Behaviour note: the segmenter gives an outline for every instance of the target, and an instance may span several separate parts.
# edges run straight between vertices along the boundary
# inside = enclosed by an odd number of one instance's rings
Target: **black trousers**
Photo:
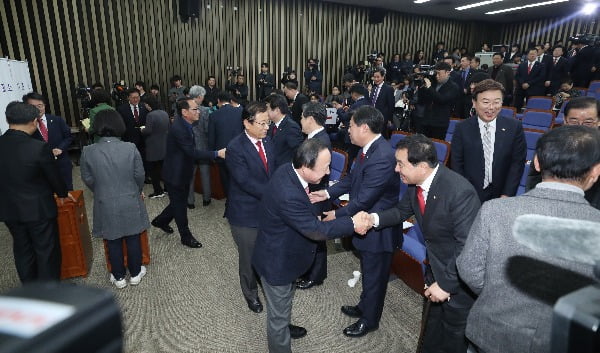
[[[219,174],[225,195],[228,195],[229,185],[230,175],[224,160],[217,160],[216,162],[219,170]]]
[[[13,238],[13,250],[17,272],[22,283],[26,283],[38,280],[47,280],[56,281],[60,280],[61,264],[61,256],[57,221],[56,218],[33,222],[5,222]]]
[[[188,225],[187,210],[187,200],[189,189],[189,185],[182,186],[165,183],[165,185],[168,191],[169,203],[167,207],[154,219],[159,225],[168,225],[174,218],[182,240],[189,239],[192,235]]]
[[[374,252],[360,251],[362,279],[362,292],[358,306],[362,312],[361,320],[365,322],[369,328],[377,328],[382,314],[389,278],[391,265],[393,256],[392,252]]]
[[[317,246],[315,257],[312,265],[305,275],[303,275],[304,278],[315,282],[323,282],[327,276],[327,246],[325,241],[318,241]]]
[[[162,160],[158,161],[150,161],[148,162],[149,174],[153,187],[153,193],[156,194],[162,194],[164,191],[161,185],[161,170]]]
[[[457,308],[450,306],[450,302],[445,302],[441,303],[431,303],[426,322],[422,353],[462,353],[467,352],[468,342],[465,336],[465,331],[467,318],[470,308]]]
[[[141,269],[142,255],[140,236],[140,234],[136,234],[128,236],[113,240],[107,240],[108,253],[111,266],[111,272],[117,281],[125,277],[126,271],[124,263],[123,248],[123,241],[126,241],[127,251],[127,267],[129,270],[131,278],[139,274]]]

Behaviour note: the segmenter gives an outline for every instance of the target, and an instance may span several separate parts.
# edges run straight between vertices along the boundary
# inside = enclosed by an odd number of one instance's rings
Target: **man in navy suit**
[[[231,232],[238,249],[239,259],[239,274],[242,293],[251,311],[258,313],[262,311],[263,307],[258,296],[258,290],[257,279],[252,266],[252,256],[257,236],[258,218],[258,211],[263,194],[268,191],[267,184],[271,176],[275,172],[274,155],[272,142],[266,138],[270,122],[267,111],[267,107],[264,101],[250,104],[244,113],[243,122],[245,131],[231,140],[227,147],[227,155],[226,164],[231,176],[229,192],[227,196],[229,202],[226,205],[225,216],[229,221]]]
[[[291,116],[294,121],[299,125],[302,113],[302,109],[303,105],[309,101],[309,98],[305,95],[299,92],[297,87],[297,83],[293,82],[286,82],[283,91],[285,95],[291,103]]]
[[[272,123],[268,134],[273,142],[274,146],[274,152],[275,168],[277,169],[280,165],[291,162],[297,148],[302,142],[304,138],[299,125],[291,118],[285,97],[278,95],[270,95],[265,100],[269,117]]]
[[[394,89],[385,82],[385,78],[386,70],[382,68],[374,71],[373,76],[373,84],[371,92],[371,101],[374,107],[378,109],[383,114],[386,127],[391,126],[395,104]],[[385,126],[384,130],[385,133]]]
[[[358,83],[356,83],[351,86],[349,90],[353,103],[349,106],[344,106],[334,101],[333,107],[337,109],[338,118],[340,131],[338,135],[338,141],[344,144],[344,149],[347,151],[349,158],[348,164],[350,165],[356,156],[358,149],[355,145],[351,144],[350,138],[348,134],[348,128],[352,114],[359,108],[366,105],[371,105],[371,101],[368,97],[369,93],[366,87]]]
[[[162,175],[169,197],[169,205],[150,223],[169,234],[173,233],[173,229],[168,225],[174,218],[180,234],[182,244],[192,248],[199,248],[203,245],[194,238],[188,226],[187,212],[186,205],[194,163],[200,160],[211,160],[218,157],[225,158],[225,148],[217,151],[203,151],[196,148],[192,127],[192,123],[199,120],[199,114],[198,105],[193,98],[182,98],[176,103],[178,116],[176,116],[168,134],[167,141],[166,154],[163,162]]]
[[[51,149],[58,166],[59,172],[68,190],[73,190],[72,173],[72,164],[68,153],[68,149],[72,141],[72,137],[70,129],[63,118],[45,113],[45,97],[35,92],[32,92],[23,96],[23,102],[34,106],[40,111],[40,115],[38,119],[38,128],[32,136],[38,139],[46,142]]]
[[[351,199],[347,206],[328,212],[325,220],[331,220],[341,217],[355,214],[360,211],[377,212],[391,207],[397,203],[399,192],[399,178],[394,173],[395,162],[394,153],[389,144],[381,135],[384,123],[383,115],[372,106],[365,106],[356,110],[351,119],[349,133],[351,142],[362,149],[356,159],[356,164],[350,173],[328,189],[311,193],[311,201],[318,202],[327,199],[335,199],[348,192]],[[363,277],[363,289],[358,306],[342,306],[341,311],[348,316],[359,318],[357,322],[345,328],[343,332],[346,336],[355,337],[362,336],[378,328],[383,308],[393,253],[401,244],[400,234],[397,228],[393,227],[374,232],[367,237],[353,237],[353,245],[360,252]]]
[[[210,150],[219,150],[227,147],[230,141],[241,133],[243,129],[242,118],[242,113],[243,109],[234,107],[230,104],[231,100],[231,95],[224,91],[218,93],[217,98],[217,103],[218,109],[209,115],[208,136],[208,146]],[[230,179],[229,172],[223,160],[217,160],[217,165],[219,168],[219,173],[225,193],[228,194],[229,184]]]
[[[560,88],[562,80],[568,77],[568,60],[563,57],[564,52],[564,48],[561,46],[556,46],[553,51],[552,58],[550,65],[549,74],[545,82],[548,92],[553,96],[557,93]]]
[[[545,91],[544,82],[546,79],[546,69],[543,63],[537,62],[537,52],[535,48],[528,50],[527,59],[518,66],[515,78],[517,83],[515,87],[515,100],[514,105],[519,113],[524,103],[524,99],[527,99],[532,96],[537,96],[544,95]]]
[[[139,90],[132,88],[127,91],[128,98],[128,102],[117,107],[117,110],[122,117],[126,127],[126,131],[123,140],[125,141],[134,143],[138,149],[138,150],[145,161],[144,144],[143,137],[141,133],[140,127],[146,125],[146,116],[148,112],[146,109],[144,104],[140,104],[141,99]]]
[[[318,139],[325,144],[330,151],[332,147],[330,139],[324,127],[327,116],[327,112],[324,104],[320,103],[309,102],[304,105],[303,115],[301,120],[302,132],[307,135],[307,139]],[[327,276],[327,247],[325,241],[319,241],[317,244],[317,250],[313,264],[297,283],[297,288],[302,289],[308,289],[316,285],[321,285]],[[309,185],[311,191],[326,189],[329,183],[329,176],[327,175],[322,178],[320,183],[316,185]],[[313,205],[319,214],[329,210],[331,205],[327,200]]]
[[[315,240],[323,240],[352,234],[356,223],[357,229],[364,225],[364,218],[352,220],[348,215],[331,222],[321,222],[307,195],[310,184],[318,184],[324,176],[328,174],[331,155],[327,147],[319,139],[308,139],[297,150],[292,163],[288,163],[278,168],[266,188],[274,192],[264,192],[259,213],[258,235],[255,246],[252,262],[260,278],[267,301],[267,330],[269,353],[291,352],[290,337],[299,338],[306,334],[306,330],[298,326],[290,325],[292,302],[294,294],[294,281],[301,275],[306,272],[313,262],[316,248]]]
[[[475,72],[471,67],[472,57],[465,55],[460,58],[460,71],[452,71],[457,73],[456,77],[459,79],[456,82],[461,92],[458,96],[458,98],[455,105],[454,114],[456,116],[464,119],[469,117],[469,109],[468,100],[470,96],[470,84],[472,77]]]
[[[487,79],[477,84],[473,92],[473,105],[476,115],[456,125],[452,140],[451,163],[452,169],[464,177],[473,185],[479,196],[481,202],[500,197],[515,196],[523,172],[526,158],[526,147],[525,138],[521,122],[516,119],[498,116],[502,106],[504,89],[501,84],[491,79]]]
[[[395,155],[396,161],[396,170],[404,183],[409,185],[402,199],[394,207],[369,214],[376,230],[383,230],[387,227],[398,225],[413,215],[421,227],[426,245],[429,264],[426,273],[427,286],[423,294],[431,301],[426,322],[422,353],[440,352],[449,353],[466,352],[467,346],[465,331],[467,317],[475,297],[457,275],[456,260],[464,245],[471,227],[480,207],[480,202],[472,185],[460,175],[439,164],[435,148],[431,140],[419,134],[407,137],[399,142]],[[375,236],[368,233],[371,240]]]

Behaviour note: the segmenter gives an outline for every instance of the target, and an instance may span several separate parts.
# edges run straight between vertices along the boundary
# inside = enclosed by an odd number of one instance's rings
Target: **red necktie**
[[[423,195],[423,190],[420,186],[416,186],[416,194],[420,210],[422,216],[424,214],[425,208],[425,201]]]
[[[527,72],[528,74],[529,75],[531,71],[533,64],[531,63],[529,63]]]
[[[263,163],[265,169],[268,173],[268,166],[265,154],[264,153],[264,152],[261,141],[260,140],[256,142],[256,144],[258,147],[258,152],[261,159]]]
[[[275,135],[277,131],[277,127],[274,123],[273,125],[273,129],[272,127],[271,135],[272,137],[275,136]]]
[[[360,163],[362,164],[365,158],[365,154],[362,152],[361,151],[360,158]]]
[[[134,118],[136,123],[140,122],[139,121],[139,114],[137,106],[138,105],[134,106]]]
[[[40,132],[45,142],[48,142],[48,132],[47,128],[45,124],[41,118],[38,118],[38,124]]]

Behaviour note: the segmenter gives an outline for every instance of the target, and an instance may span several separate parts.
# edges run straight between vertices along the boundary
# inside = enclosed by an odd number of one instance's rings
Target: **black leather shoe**
[[[211,204],[211,200],[203,200],[203,206],[205,207],[210,205]]]
[[[187,208],[190,209],[195,209],[195,205],[193,204],[187,204]]]
[[[259,313],[263,311],[263,306],[259,298],[257,298],[253,300],[247,300],[247,303],[250,310],[256,313]]]
[[[308,289],[314,286],[320,285],[323,284],[323,281],[302,280],[300,280],[296,283],[296,287],[299,289]]]
[[[302,327],[289,324],[290,335],[292,339],[298,339],[303,337],[307,334],[307,330],[306,329]]]
[[[362,313],[361,309],[357,306],[342,306],[341,309],[342,313],[351,317],[359,318],[362,317]]]
[[[343,330],[343,334],[346,336],[351,337],[360,337],[365,335],[370,332],[375,330],[379,328],[378,327],[370,328],[363,322],[360,320],[355,323],[347,327]]]
[[[181,243],[186,246],[192,248],[201,248],[202,246],[202,244],[193,237],[191,236],[188,238],[181,239]]]
[[[162,230],[166,233],[168,234],[172,234],[174,232],[173,228],[168,225],[162,225],[157,222],[156,219],[151,222],[151,225],[158,228]]]

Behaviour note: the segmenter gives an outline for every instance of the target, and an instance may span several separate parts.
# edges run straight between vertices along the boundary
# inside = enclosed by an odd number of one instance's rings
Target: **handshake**
[[[352,217],[355,232],[361,235],[365,235],[374,225],[373,223],[373,219],[366,211],[361,211]]]

